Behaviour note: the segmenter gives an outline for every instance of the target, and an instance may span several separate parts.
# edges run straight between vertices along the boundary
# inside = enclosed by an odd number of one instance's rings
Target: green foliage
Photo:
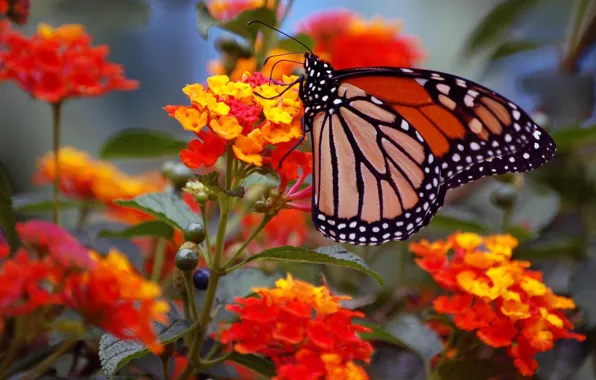
[[[573,298],[584,314],[584,319],[587,325],[596,328],[596,259],[590,259],[585,261],[581,261],[577,263],[572,270],[569,279],[569,289]]]
[[[443,345],[438,335],[432,330],[422,323],[416,316],[409,314],[401,314],[395,319],[387,324],[385,331],[389,334],[405,344],[411,351],[415,353],[426,362],[430,362],[434,356],[441,352]]]
[[[492,60],[496,60],[512,56],[521,53],[536,50],[544,46],[544,44],[536,41],[521,39],[510,39],[501,44],[497,48],[492,54],[489,59]]]
[[[16,222],[11,195],[12,193],[6,173],[0,168],[0,227],[10,246],[11,250],[15,251],[19,247],[20,243],[18,235],[15,229]]]
[[[139,196],[131,200],[121,200],[115,201],[116,204],[142,211],[157,218],[163,222],[173,227],[182,231],[192,223],[197,223],[202,224],[201,217],[192,211],[186,203],[172,193],[151,193]]]
[[[414,352],[406,343],[401,340],[384,329],[383,327],[375,325],[364,320],[362,320],[355,322],[358,324],[366,327],[372,330],[371,332],[362,332],[358,335],[363,339],[373,342],[384,342],[407,349]]]
[[[161,221],[148,221],[131,227],[116,231],[110,230],[103,230],[98,233],[98,237],[103,238],[107,237],[126,238],[131,238],[145,236],[161,237],[166,239],[171,240],[173,236],[174,230],[172,226]]]
[[[568,127],[556,130],[551,134],[557,145],[557,148],[563,150],[577,149],[583,146],[590,145],[596,143],[596,124],[583,127],[578,123],[568,126]]]
[[[180,140],[167,133],[159,131],[140,129],[127,129],[113,135],[101,146],[99,154],[102,159],[142,159],[178,155],[181,149],[186,148],[187,141]]]
[[[210,28],[217,26],[220,24],[210,13],[207,5],[204,0],[199,0],[196,5],[196,22],[197,30],[199,34],[204,40],[208,40],[208,32]]]
[[[18,214],[40,214],[52,212],[53,206],[53,201],[50,194],[38,193],[22,193],[13,195],[12,198],[14,211]],[[81,207],[85,204],[91,206],[94,204],[90,202],[86,203],[84,201],[80,201],[65,199],[61,199],[59,202],[59,206],[61,210]]]
[[[227,359],[254,371],[264,377],[269,379],[275,376],[275,367],[273,362],[267,359],[258,356],[252,355],[241,355],[235,352]]]
[[[252,261],[263,260],[272,261],[295,262],[331,265],[354,269],[365,273],[371,276],[382,286],[383,280],[379,274],[371,270],[362,258],[354,254],[349,252],[340,246],[335,246],[321,247],[314,251],[303,248],[287,246],[281,247],[273,248],[252,256],[247,261],[247,263]]]
[[[433,377],[432,380],[466,380],[489,379],[489,378],[515,374],[517,372],[510,363],[502,363],[495,360],[487,359],[467,358],[460,360],[452,360],[443,364],[439,369],[437,376]]]
[[[305,48],[294,40],[287,38],[285,38],[278,41],[277,47],[283,50],[290,52],[303,52]],[[313,38],[307,34],[299,33],[293,37],[301,42],[305,45],[310,49],[314,49],[315,42]]]

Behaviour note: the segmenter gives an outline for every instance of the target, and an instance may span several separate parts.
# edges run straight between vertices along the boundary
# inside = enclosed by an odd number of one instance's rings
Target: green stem
[[[210,268],[211,273],[205,298],[198,324],[196,326],[197,331],[193,331],[193,340],[189,352],[189,364],[179,376],[179,380],[186,380],[192,375],[193,371],[199,371],[203,366],[198,356],[206,336],[218,284],[222,274],[221,262],[223,257],[227,223],[230,211],[229,203],[231,198],[224,193],[219,196],[220,214],[216,239],[216,250],[214,259]],[[232,149],[229,146],[226,155],[225,189],[230,191],[232,184],[233,159],[234,160]],[[192,284],[184,273],[187,286],[187,290]]]
[[[167,240],[163,238],[158,238],[157,241],[154,253],[154,257],[153,268],[151,276],[151,281],[152,281],[158,284],[161,278],[161,275],[165,260],[165,256],[167,245]]]
[[[231,355],[233,351],[230,351],[226,353],[215,359],[211,359],[203,360],[200,361],[200,366],[203,368],[207,368],[223,362],[227,360]]]
[[[191,319],[193,323],[199,320],[199,317],[195,301],[194,292],[194,287],[192,279],[192,271],[184,271],[183,274],[185,282],[187,299],[186,303],[190,311]]]
[[[36,365],[24,378],[24,380],[33,380],[38,378],[53,365],[58,358],[62,355],[67,352],[73,347],[75,346],[78,341],[78,337],[77,339],[70,339],[64,342],[59,346],[55,352],[54,352],[41,362]]]
[[[60,142],[61,116],[61,108],[62,102],[52,103],[53,131],[53,140],[54,166],[53,195],[53,220],[54,224],[59,225],[60,199],[60,162],[59,158]]]
[[[258,226],[254,229],[252,233],[244,242],[241,246],[236,252],[228,261],[224,267],[227,270],[234,262],[244,251],[249,244],[254,240],[274,216],[274,214],[264,214]],[[238,268],[233,268],[236,269]]]
[[[441,366],[445,361],[447,358],[448,352],[452,345],[455,338],[455,331],[453,331],[450,335],[447,342],[446,343],[439,361],[436,367],[436,371],[438,371]]]
[[[24,326],[24,322],[23,318],[16,318],[14,321],[14,335],[12,340],[9,346],[8,351],[5,356],[0,365],[0,378],[5,378],[8,370],[16,358],[19,352],[21,345]]]
[[[503,228],[503,233],[506,233],[508,231],[513,213],[513,205],[512,207],[508,207],[504,210],[503,223],[502,230]]]
[[[79,213],[76,226],[78,230],[79,229],[83,228],[86,222],[91,210],[91,205],[87,202],[86,201],[80,206],[79,211]]]
[[[166,380],[170,380],[169,363],[169,357],[161,357],[162,367],[162,371],[163,379]]]
[[[211,241],[209,233],[208,224],[207,209],[206,204],[202,204],[199,206],[202,218],[204,231],[205,231],[205,242],[204,240],[207,255],[205,257],[206,261],[210,256],[211,258],[212,250]],[[209,262],[210,261],[206,262],[207,266],[209,266]]]

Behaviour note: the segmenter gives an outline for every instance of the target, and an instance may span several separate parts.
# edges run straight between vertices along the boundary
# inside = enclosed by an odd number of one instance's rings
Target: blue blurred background
[[[149,128],[182,133],[177,123],[168,118],[162,106],[186,102],[181,90],[185,84],[204,81],[207,62],[217,56],[213,42],[219,31],[211,32],[211,41],[205,42],[198,35],[195,28],[194,0],[31,0],[31,21],[23,28],[26,33],[34,33],[37,23],[44,21],[54,26],[65,23],[82,23],[98,44],[108,44],[111,48],[110,60],[125,65],[127,76],[142,83],[140,90],[133,92],[113,93],[100,98],[70,101],[64,108],[62,142],[94,154],[109,135],[124,128]],[[457,74],[480,82],[511,98],[530,111],[534,110],[534,99],[520,90],[519,77],[554,65],[558,57],[556,49],[544,49],[488,67],[481,54],[470,60],[462,54],[462,48],[473,29],[495,4],[495,0],[370,0],[365,2],[358,0],[300,0],[295,2],[293,10],[284,26],[285,31],[294,31],[297,22],[315,11],[339,7],[351,9],[371,17],[376,15],[402,20],[405,33],[418,36],[428,55],[423,67]],[[50,106],[31,99],[12,83],[2,83],[0,87],[0,163],[7,169],[16,192],[27,191],[34,189],[31,178],[35,170],[34,160],[51,148]],[[561,0],[549,0],[521,24],[523,29],[543,40],[555,40],[564,35],[570,7]],[[150,168],[154,163],[121,162],[123,169],[134,172]]]

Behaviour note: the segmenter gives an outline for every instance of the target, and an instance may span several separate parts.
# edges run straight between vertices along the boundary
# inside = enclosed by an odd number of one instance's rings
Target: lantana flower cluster
[[[345,10],[337,9],[316,13],[301,21],[298,28],[300,32],[308,34],[315,40],[315,53],[328,60],[335,69],[376,66],[415,67],[426,57],[419,42],[415,37],[402,34],[402,24],[397,21],[388,21],[378,18],[367,20],[355,13]]]
[[[357,333],[371,331],[367,328],[353,323],[352,319],[365,317],[363,313],[346,309],[340,305],[340,301],[351,299],[346,296],[334,296],[326,286],[317,287],[293,278],[288,274],[287,278],[278,280],[275,288],[265,288],[253,289],[258,297],[236,298],[236,304],[228,306],[228,310],[238,314],[240,320],[222,332],[220,339],[223,344],[232,344],[235,351],[242,354],[256,354],[271,358],[276,366],[277,380],[302,379],[367,379],[366,371],[354,361],[369,362],[372,351],[371,344],[361,339]]]
[[[139,88],[139,82],[125,78],[123,67],[107,60],[109,49],[106,45],[92,46],[91,39],[82,25],[70,24],[54,28],[47,24],[42,23],[35,34],[29,37],[9,28],[7,24],[0,26],[0,81],[5,80],[13,81],[34,98],[55,104],[72,97],[82,97],[99,96],[114,90],[133,90]]]
[[[29,16],[29,5],[30,0],[0,0],[0,16],[6,16],[10,20],[18,24],[26,24]],[[2,26],[0,26],[0,34],[2,30]]]
[[[58,156],[60,168],[60,188],[62,193],[72,198],[90,201],[96,201],[107,206],[111,215],[123,221],[136,222],[147,220],[147,215],[117,206],[112,201],[120,199],[130,199],[142,194],[163,191],[165,187],[165,181],[160,178],[148,176],[133,176],[123,173],[114,165],[108,162],[94,159],[88,154],[71,147],[61,147]],[[38,171],[35,176],[35,181],[39,184],[49,183],[53,181],[56,173],[54,155],[52,151],[38,159]]]
[[[277,170],[281,176],[291,180],[298,179],[300,169],[310,175],[312,154],[293,150],[285,160],[283,166],[279,169],[279,163],[296,144],[302,136],[301,120],[303,111],[297,88],[288,89],[287,85],[293,82],[297,77],[283,77],[283,84],[271,81],[259,73],[245,73],[241,81],[231,81],[229,77],[224,75],[216,75],[208,78],[206,87],[200,84],[187,85],[183,90],[190,100],[191,106],[166,106],[165,110],[181,124],[184,129],[195,133],[197,138],[189,143],[188,147],[181,152],[180,157],[183,163],[189,168],[212,167],[230,146],[236,159],[248,165],[258,167],[267,165]]]
[[[155,353],[161,352],[163,348],[156,340],[153,322],[167,323],[168,303],[161,298],[161,290],[157,285],[146,280],[135,271],[124,255],[113,249],[104,257],[89,250],[63,229],[49,222],[34,220],[17,224],[17,230],[23,245],[12,256],[7,242],[0,240],[0,321],[30,314],[36,312],[45,313],[51,310],[46,307],[54,305],[69,307],[83,317],[85,323],[98,326],[121,339],[132,339],[142,342]]]
[[[410,244],[410,249],[417,257],[416,262],[420,268],[430,273],[436,283],[453,294],[439,297],[432,303],[436,312],[453,316],[454,325],[461,330],[475,333],[480,340],[491,347],[507,349],[507,353],[514,359],[514,364],[522,375],[531,376],[539,366],[534,358],[537,353],[551,350],[558,339],[573,339],[583,341],[586,337],[572,332],[573,326],[563,311],[576,308],[573,300],[555,294],[542,280],[542,272],[529,270],[530,262],[512,259],[512,252],[519,242],[511,235],[496,235],[483,237],[473,233],[457,233],[444,240],[430,242],[425,240]]]

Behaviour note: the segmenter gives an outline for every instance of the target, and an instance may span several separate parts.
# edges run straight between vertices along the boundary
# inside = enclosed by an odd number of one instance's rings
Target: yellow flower
[[[232,82],[228,76],[224,75],[216,75],[208,78],[207,80],[209,87],[215,95],[224,96],[230,96],[234,97],[238,99],[244,98],[251,97],[253,92],[252,88],[249,84],[240,82]]]
[[[214,95],[206,91],[202,85],[198,84],[192,84],[184,87],[183,92],[188,96],[192,103],[197,105],[203,108],[207,108],[211,111],[219,115],[228,115],[230,108],[228,105],[223,102],[218,102]]]
[[[530,296],[542,296],[546,294],[548,288],[545,284],[540,281],[534,279],[530,277],[524,276],[520,284],[521,288]]]
[[[238,124],[238,120],[234,117],[226,116],[221,116],[218,120],[215,119],[211,121],[209,125],[214,132],[221,137],[227,140],[232,140],[239,136],[242,132],[242,126]]]
[[[483,243],[483,239],[480,235],[473,233],[460,233],[455,235],[454,240],[456,245],[460,248],[466,250],[473,250],[479,247]]]
[[[201,112],[193,107],[179,107],[175,112],[174,116],[184,129],[194,132],[199,132],[207,124],[208,116],[208,111]]]
[[[557,315],[550,313],[549,312],[547,308],[542,307],[540,310],[541,316],[547,321],[553,325],[559,328],[563,328],[564,324],[562,320]]]
[[[277,144],[291,141],[291,140],[300,138],[302,135],[302,127],[300,121],[295,121],[290,124],[278,124],[266,121],[261,128],[262,136],[268,143],[273,144]]]
[[[259,129],[256,129],[247,136],[241,135],[237,136],[234,144],[232,147],[235,157],[244,162],[257,166],[262,166],[262,156],[259,154],[262,152],[264,145]]]
[[[501,307],[501,312],[508,317],[512,319],[525,319],[531,317],[530,309],[529,305],[523,303],[518,300],[505,300]]]

